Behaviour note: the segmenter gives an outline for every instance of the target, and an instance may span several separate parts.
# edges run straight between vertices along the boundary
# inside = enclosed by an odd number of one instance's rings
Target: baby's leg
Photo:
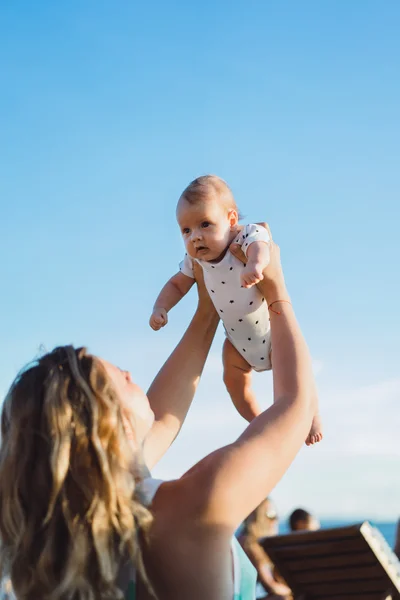
[[[252,368],[231,343],[228,339],[225,339],[223,348],[224,382],[234,404],[241,416],[250,422],[261,412],[254,393],[251,388],[251,374]]]

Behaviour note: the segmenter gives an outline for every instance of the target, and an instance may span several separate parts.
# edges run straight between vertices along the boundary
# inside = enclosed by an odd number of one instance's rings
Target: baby
[[[251,385],[251,371],[271,370],[271,344],[268,305],[256,285],[263,277],[263,270],[268,265],[270,236],[266,228],[257,224],[238,226],[239,215],[237,206],[230,188],[223,180],[216,176],[209,175],[195,179],[182,193],[177,206],[177,219],[186,248],[185,258],[180,264],[180,271],[169,280],[158,296],[150,320],[150,326],[156,331],[167,324],[169,310],[178,303],[194,284],[193,260],[203,267],[205,285],[224,326],[226,337],[223,350],[224,383],[238,412],[249,422],[261,412]],[[322,437],[320,421],[318,415],[314,419],[311,430],[306,441],[307,445],[320,441]],[[245,265],[228,251],[231,242],[239,243],[247,261]]]

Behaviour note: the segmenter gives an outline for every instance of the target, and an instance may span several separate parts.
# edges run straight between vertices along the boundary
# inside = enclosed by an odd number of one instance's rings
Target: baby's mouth
[[[196,253],[199,253],[204,252],[208,250],[208,248],[204,246],[200,246],[196,248]]]

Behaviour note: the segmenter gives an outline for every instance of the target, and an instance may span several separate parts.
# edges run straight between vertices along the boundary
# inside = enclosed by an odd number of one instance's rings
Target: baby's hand
[[[166,325],[168,321],[167,311],[165,309],[161,308],[155,308],[153,311],[152,315],[151,315],[149,323],[153,330],[158,331],[158,330]]]
[[[253,263],[250,261],[248,261],[241,275],[241,283],[244,288],[249,288],[258,283],[263,279],[263,270],[265,265],[258,263]]]

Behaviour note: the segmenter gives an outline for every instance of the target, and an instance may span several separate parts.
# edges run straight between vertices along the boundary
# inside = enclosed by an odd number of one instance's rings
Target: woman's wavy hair
[[[140,545],[152,517],[140,500],[137,484],[141,477],[140,459],[134,452],[125,432],[124,419],[116,393],[101,361],[81,348],[65,346],[46,354],[19,374],[9,390],[3,405],[1,421],[0,476],[0,576],[10,576],[16,597],[25,600],[112,600],[124,598],[116,580],[121,566],[131,560],[144,576]]]

